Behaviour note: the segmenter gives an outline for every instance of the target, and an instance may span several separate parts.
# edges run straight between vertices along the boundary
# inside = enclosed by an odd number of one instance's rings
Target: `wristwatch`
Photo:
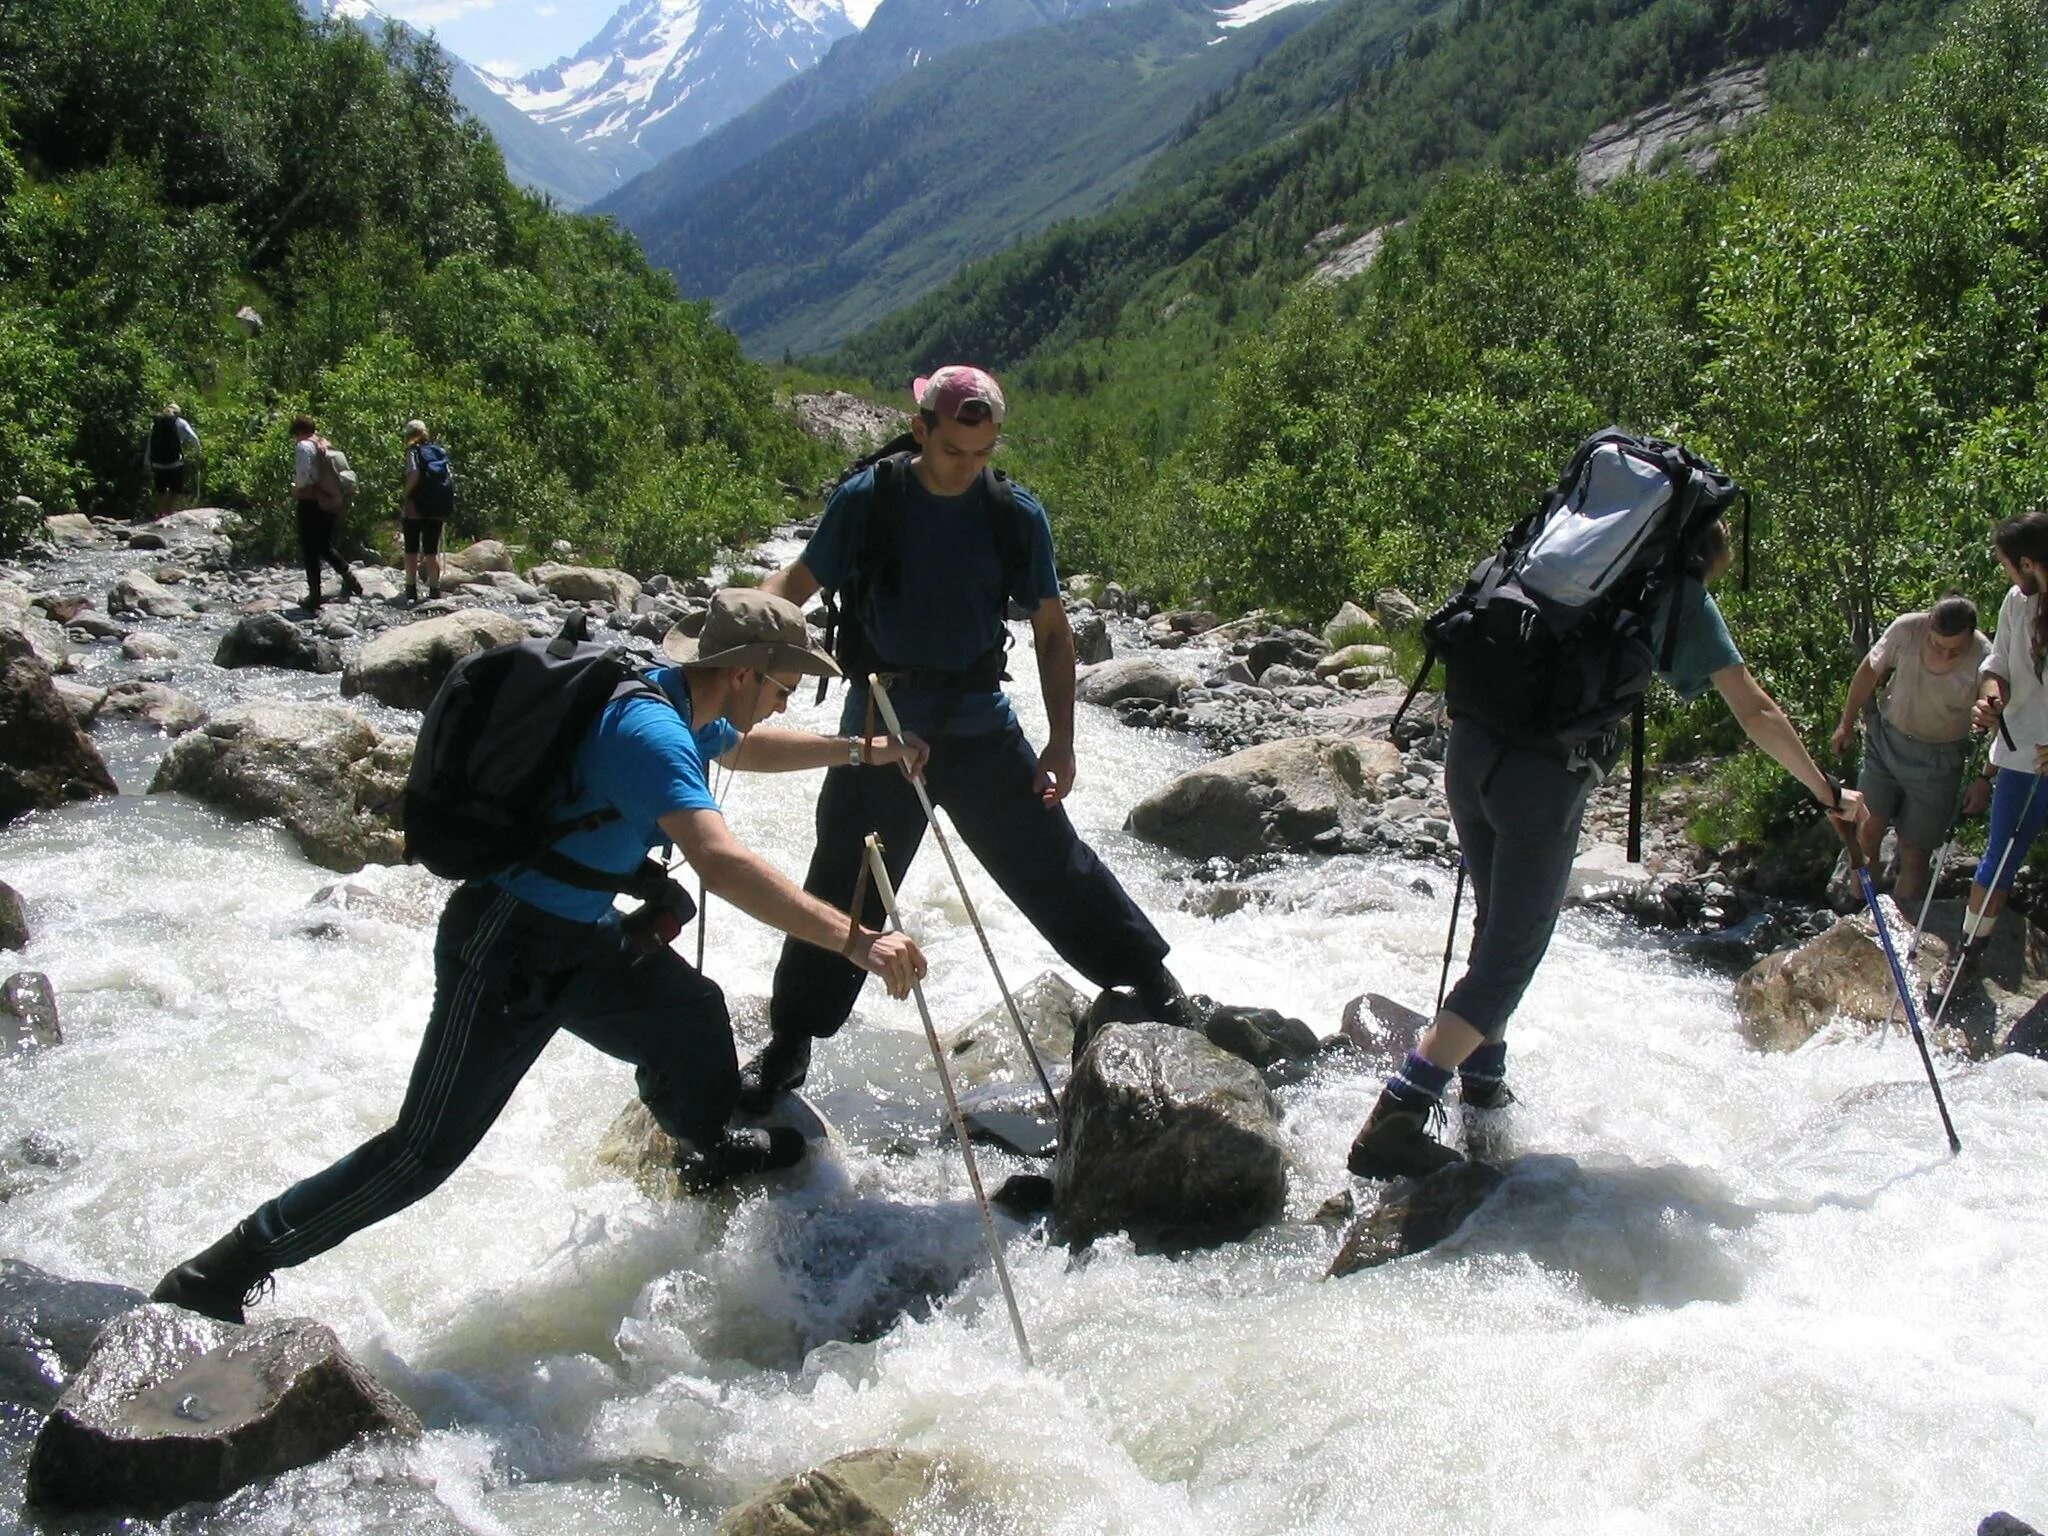
[[[848,738],[848,761],[850,766],[859,767],[867,765],[866,742],[858,735]]]

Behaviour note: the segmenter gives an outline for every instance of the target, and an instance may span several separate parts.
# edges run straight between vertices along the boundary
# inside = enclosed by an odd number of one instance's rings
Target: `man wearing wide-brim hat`
[[[275,1270],[302,1263],[431,1194],[475,1148],[550,1039],[563,1028],[636,1067],[640,1098],[679,1146],[678,1173],[695,1189],[796,1163],[804,1147],[795,1131],[728,1125],[740,1089],[736,1051],[722,991],[673,950],[654,901],[622,924],[613,895],[658,844],[678,847],[713,894],[796,939],[833,952],[903,997],[926,970],[923,956],[907,935],[879,933],[803,890],[730,834],[706,780],[709,760],[756,772],[822,767],[860,755],[916,772],[926,755],[922,741],[857,740],[756,727],[780,712],[804,676],[835,675],[835,662],[814,647],[800,611],[761,591],[729,589],[714,596],[697,640],[671,632],[649,688],[623,688],[605,706],[572,756],[569,776],[546,812],[549,825],[580,824],[552,843],[548,869],[592,884],[573,884],[528,864],[459,885],[443,910],[435,946],[435,996],[406,1098],[392,1127],[257,1209],[224,1238],[164,1276],[153,1297],[234,1323]]]

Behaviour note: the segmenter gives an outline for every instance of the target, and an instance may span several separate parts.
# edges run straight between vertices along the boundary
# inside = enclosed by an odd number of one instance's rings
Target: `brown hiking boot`
[[[1366,1179],[1424,1178],[1442,1168],[1465,1160],[1461,1154],[1429,1135],[1430,1123],[1443,1117],[1442,1105],[1434,1104],[1426,1109],[1409,1107],[1384,1089],[1350,1148],[1346,1166],[1352,1174]]]

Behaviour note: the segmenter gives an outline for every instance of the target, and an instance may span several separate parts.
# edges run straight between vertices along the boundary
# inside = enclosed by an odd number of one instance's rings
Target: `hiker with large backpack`
[[[458,662],[426,714],[406,788],[407,855],[439,874],[466,877],[443,908],[434,951],[436,986],[429,1021],[395,1125],[258,1208],[221,1240],[167,1273],[152,1296],[233,1323],[276,1269],[302,1263],[431,1193],[468,1157],[559,1028],[636,1067],[638,1094],[678,1147],[678,1175],[694,1191],[798,1162],[804,1142],[794,1129],[727,1126],[739,1086],[735,1046],[722,991],[670,947],[692,903],[648,848],[673,843],[711,891],[743,911],[882,980],[899,999],[925,974],[925,958],[906,934],[878,932],[806,893],[730,834],[707,783],[707,762],[767,772],[817,768],[856,751],[893,773],[919,767],[923,742],[860,741],[756,727],[781,712],[802,679],[836,672],[793,605],[754,590],[717,593],[696,641],[672,631],[662,646],[669,665],[647,671],[578,632],[496,648]],[[622,919],[613,902],[621,893],[642,903]]]
[[[1361,1178],[1420,1177],[1463,1159],[1429,1133],[1454,1074],[1468,1118],[1507,1104],[1505,1026],[1547,949],[1567,890],[1589,795],[1618,762],[1626,723],[1634,715],[1636,784],[1641,780],[1642,699],[1654,674],[1688,700],[1713,687],[1727,703],[1747,736],[1805,786],[1828,814],[1853,823],[1861,800],[1818,767],[1791,722],[1749,672],[1708,589],[1733,563],[1726,513],[1741,494],[1731,481],[1678,445],[1610,429],[1582,443],[1540,509],[1512,527],[1500,547],[1424,626],[1431,657],[1445,662],[1445,703],[1452,722],[1444,766],[1446,795],[1476,899],[1475,933],[1465,971],[1379,1097],[1349,1150],[1348,1167]]]
[[[150,477],[153,496],[153,515],[160,519],[175,510],[178,498],[188,489],[190,461],[198,459],[202,453],[200,438],[176,402],[167,403],[153,420],[145,441],[144,466]]]
[[[424,573],[429,598],[439,598],[440,554],[445,523],[455,509],[455,482],[448,451],[430,438],[425,422],[415,418],[405,423],[405,464],[401,515],[405,576],[405,600],[410,603],[419,601],[418,578]]]
[[[916,381],[911,434],[837,487],[801,557],[769,578],[764,588],[801,605],[821,589],[836,596],[835,650],[849,683],[840,728],[869,736],[869,673],[883,675],[905,727],[931,740],[926,789],[989,874],[1062,958],[1098,986],[1131,985],[1152,1017],[1185,1020],[1186,1002],[1163,962],[1169,946],[1071,824],[1062,804],[1074,781],[1075,644],[1060,595],[1048,520],[1039,502],[990,463],[1007,410],[1000,384],[980,368],[954,364]],[[817,838],[804,889],[836,905],[856,901],[866,834],[878,833],[891,881],[899,885],[928,827],[914,786],[857,755],[828,772],[817,810]],[[837,956],[792,942],[783,949],[772,992],[769,1042],[743,1070],[743,1104],[756,1108],[805,1081],[813,1039],[833,1036],[850,1015],[866,976]],[[1028,612],[1049,726],[1045,748],[1032,751],[1004,693],[1008,604]],[[879,894],[869,888],[861,915],[869,924],[882,921]]]
[[[308,588],[299,605],[315,615],[323,602],[322,569],[329,564],[341,576],[345,595],[359,598],[364,590],[345,559],[332,548],[343,513],[356,492],[357,478],[340,451],[319,435],[311,415],[298,414],[289,427],[295,443],[292,486],[297,538]]]

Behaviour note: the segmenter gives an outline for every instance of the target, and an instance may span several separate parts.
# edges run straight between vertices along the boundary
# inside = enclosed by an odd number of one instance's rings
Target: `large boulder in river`
[[[33,654],[21,630],[0,627],[0,826],[30,812],[118,791],[101,755],[54,686],[49,668]]]
[[[113,616],[142,616],[160,618],[189,617],[193,611],[190,605],[141,570],[129,570],[119,576],[108,593],[107,610]]]
[[[1085,1242],[1108,1232],[1125,1231],[1147,1246],[1175,1248],[1238,1238],[1281,1215],[1285,1200],[1287,1159],[1275,1100],[1257,1070],[1190,1030],[1154,1023],[1107,1025],[1092,1039],[1076,1067],[1063,1101],[1054,1177],[1056,1217],[1069,1239]]]
[[[1009,1011],[1000,1000],[942,1040],[952,1075],[962,1085],[982,1084],[998,1078],[1037,1081]],[[1058,973],[1048,969],[1011,994],[1030,1037],[1045,1065],[1070,1059],[1077,1025],[1089,1010],[1090,999]]]
[[[67,1280],[12,1258],[0,1258],[0,1402],[17,1403],[45,1411],[55,1404],[67,1380],[87,1361],[95,1340],[110,1322],[147,1301],[142,1293],[126,1286]]]
[[[4,882],[0,882],[0,950],[21,950],[26,948],[30,937],[30,931],[26,920],[24,904],[18,892]]]
[[[101,695],[93,713],[97,719],[124,716],[154,727],[173,737],[180,736],[204,723],[206,716],[204,708],[189,696],[161,683],[130,679],[113,684]]]
[[[419,1420],[349,1356],[329,1329],[306,1318],[288,1318],[245,1329],[212,1324],[170,1307],[150,1305],[127,1314],[108,1327],[36,1436],[27,1471],[27,1501],[46,1508],[102,1509],[156,1516],[193,1501],[217,1501],[251,1482],[323,1459],[366,1433],[421,1434]]]
[[[1170,703],[1178,699],[1187,682],[1185,674],[1154,657],[1139,655],[1110,660],[1086,668],[1077,674],[1076,697],[1080,702],[1111,706],[1127,699],[1152,699]]]
[[[897,1536],[896,1520],[924,1497],[944,1463],[928,1453],[880,1447],[846,1453],[814,1468],[777,1481],[725,1515],[717,1527],[717,1536]]]
[[[342,664],[338,649],[331,640],[312,635],[275,611],[251,614],[237,620],[222,637],[214,657],[215,665],[231,669],[254,666],[266,666],[324,674],[341,671]]]
[[[529,582],[555,597],[576,602],[602,602],[617,610],[630,612],[641,593],[641,583],[628,573],[617,570],[549,563],[536,566],[527,573]]]
[[[149,792],[182,791],[239,817],[278,819],[312,862],[348,874],[370,863],[403,862],[402,794],[412,746],[406,738],[378,732],[355,712],[339,705],[267,701],[230,708],[173,744],[158,768]]]
[[[340,692],[345,698],[364,692],[392,707],[425,710],[454,664],[475,652],[526,639],[526,628],[512,616],[487,609],[465,609],[387,630],[368,643],[343,671]]]
[[[1243,857],[1270,850],[1307,850],[1320,834],[1356,827],[1379,795],[1378,777],[1399,770],[1402,756],[1390,743],[1334,736],[1307,736],[1262,743],[1185,773],[1142,799],[1127,817],[1126,829],[1147,840],[1194,858]]]
[[[62,1030],[53,988],[47,976],[40,972],[27,971],[14,974],[0,984],[0,1057],[14,1052],[54,1046],[62,1043]]]

